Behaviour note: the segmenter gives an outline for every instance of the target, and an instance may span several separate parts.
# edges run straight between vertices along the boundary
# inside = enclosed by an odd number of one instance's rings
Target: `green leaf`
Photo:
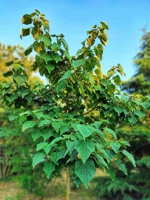
[[[135,161],[133,155],[128,152],[129,151],[123,150],[122,153],[130,160],[134,167],[135,166],[136,167]]]
[[[53,58],[55,61],[57,63],[62,60],[61,56],[59,54],[55,53],[53,56]]]
[[[52,162],[48,162],[48,161],[44,163],[43,171],[44,171],[48,179],[50,178],[50,174],[51,175],[54,170],[55,172],[55,166]]]
[[[32,16],[28,14],[25,14],[22,18],[22,24],[26,24],[27,25],[32,23]]]
[[[113,80],[115,84],[120,85],[121,84],[121,80],[119,75],[117,75],[113,77]]]
[[[9,116],[9,120],[12,121],[18,118],[18,114],[13,114]]]
[[[80,160],[77,160],[75,163],[75,173],[85,186],[87,188],[88,188],[88,184],[95,174],[96,172],[96,168],[93,160],[90,159],[88,160],[84,163]]]
[[[49,144],[43,147],[43,148],[46,154],[50,154],[49,153],[52,148],[53,147]]]
[[[146,111],[150,106],[150,103],[148,102],[142,102],[141,105]]]
[[[46,36],[42,36],[43,42],[44,40],[44,44],[47,48],[47,46],[51,45],[50,37]]]
[[[70,130],[70,126],[66,125],[64,125],[60,127],[60,135],[62,135],[64,133],[68,132]]]
[[[89,157],[90,157],[91,153],[93,153],[95,151],[95,147],[93,141],[91,140],[79,140],[75,142],[75,147],[79,154],[84,164]]]
[[[56,86],[56,92],[58,93],[63,89],[66,87],[67,83],[67,81],[65,80],[63,80],[59,82]]]
[[[96,147],[98,148],[99,152],[100,153],[104,156],[102,157],[108,158],[107,152],[106,151],[103,147],[103,146],[98,143],[96,143]]]
[[[96,121],[92,124],[98,129],[99,129],[102,123],[103,122],[97,121]]]
[[[109,29],[109,28],[106,23],[102,21],[103,22],[100,22],[104,29],[110,30]]]
[[[23,124],[22,128],[22,131],[25,131],[26,129],[34,127],[36,123],[33,121],[27,121]]]
[[[66,149],[62,149],[61,151],[57,152],[57,161],[65,157],[66,153]]]
[[[70,56],[70,54],[66,51],[64,51],[64,54],[68,59],[71,64],[72,56]]]
[[[134,124],[138,121],[138,117],[134,116],[130,116],[132,117],[128,117],[128,121],[131,122],[129,123],[133,125]]]
[[[127,176],[127,170],[125,165],[119,158],[116,162],[117,165],[119,169],[125,173]]]
[[[113,149],[115,153],[118,153],[119,147],[120,149],[120,144],[117,142],[115,142],[111,141],[110,144],[111,148]]]
[[[57,165],[58,164],[57,161],[57,152],[51,152],[50,155],[51,160]]]
[[[118,106],[115,106],[113,107],[116,112],[117,112],[117,113],[119,117],[122,111],[122,108]]]
[[[54,139],[53,139],[51,143],[49,144],[52,146],[57,142],[61,140],[63,140],[63,138],[62,137],[58,137]]]
[[[45,60],[46,63],[49,61],[53,60],[53,56],[48,52],[43,52],[45,53],[41,54],[41,58]]]
[[[81,59],[74,61],[72,64],[72,65],[75,69],[79,67],[80,66],[84,65],[85,63],[85,59]]]
[[[53,134],[53,131],[52,130],[48,130],[44,132],[42,136],[44,138],[44,142],[45,141],[50,138]]]
[[[145,117],[146,113],[139,110],[136,110],[135,109],[134,114],[138,116],[139,118],[140,119],[144,117]]]
[[[30,35],[30,28],[22,28],[21,37],[24,36]]]
[[[28,47],[24,52],[24,53],[26,56],[30,54],[32,51],[32,45]]]
[[[116,155],[116,154],[113,150],[109,149],[106,150],[107,155],[107,159],[110,163],[111,159],[113,159]]]
[[[89,125],[80,124],[79,123],[76,127],[79,132],[80,132],[83,137],[84,138],[85,138],[93,134],[95,130],[94,128]]]
[[[19,86],[20,86],[24,83],[26,82],[27,78],[26,76],[22,75],[14,75],[13,78],[16,82],[18,85]]]
[[[70,76],[71,76],[73,72],[72,71],[69,71],[65,72],[65,74],[60,78],[62,79],[59,79],[58,83],[63,80],[66,79],[70,78]]]
[[[3,73],[3,76],[6,77],[11,76],[13,73],[13,71],[8,71],[5,73]]]
[[[55,69],[55,65],[53,64],[48,64],[45,66],[49,73],[50,75],[51,71],[53,71]]]
[[[45,125],[48,125],[52,122],[50,120],[46,119],[45,120],[41,120],[39,124],[39,127],[41,127]]]
[[[119,141],[120,144],[125,147],[126,146],[130,146],[130,144],[126,141],[121,141],[123,140]]]
[[[116,139],[117,139],[116,133],[111,129],[106,127],[107,128],[104,128],[105,131],[110,134]]]
[[[40,137],[43,135],[39,132],[41,131],[37,132],[34,132],[32,135],[33,140],[35,141]]]
[[[101,165],[106,167],[107,168],[108,168],[108,164],[106,162],[103,157],[98,154],[96,154],[96,157],[99,165],[101,166]]]
[[[61,45],[58,43],[54,42],[51,46],[52,51],[57,52],[60,48]]]
[[[46,142],[40,142],[42,143],[38,143],[36,149],[36,151],[38,151],[42,149],[44,149],[45,145],[46,147],[48,143]]]
[[[45,155],[45,153],[39,152],[37,152],[34,156],[33,158],[32,165],[34,167],[41,162],[44,161]]]
[[[64,53],[69,51],[69,48],[67,42],[63,39],[62,38],[58,40],[63,44],[63,45],[66,51]],[[65,53],[65,55],[66,55],[66,54]],[[69,55],[69,54],[68,53],[68,55]],[[69,58],[69,60],[70,60],[70,59]]]

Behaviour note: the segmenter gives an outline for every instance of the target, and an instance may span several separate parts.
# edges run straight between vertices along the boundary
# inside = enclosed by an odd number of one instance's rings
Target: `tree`
[[[142,43],[142,44],[140,48],[141,51],[138,53],[137,54],[134,59],[134,62],[133,62],[136,68],[136,72],[134,76],[130,79],[129,80],[124,82],[123,85],[123,90],[125,90],[130,93],[136,93],[144,95],[148,95],[150,90],[150,32],[146,32],[146,30],[145,29],[142,37],[141,39]]]
[[[122,160],[123,156],[128,159],[135,165],[133,156],[124,149],[130,144],[122,139],[118,140],[115,131],[116,125],[121,122],[133,124],[137,122],[139,118],[143,117],[145,108],[143,104],[147,102],[147,98],[131,97],[122,94],[120,91],[121,80],[119,74],[124,75],[123,69],[119,64],[111,68],[106,75],[102,73],[100,62],[102,58],[103,51],[103,47],[107,42],[107,36],[106,31],[109,27],[102,21],[100,26],[94,25],[91,30],[87,31],[88,37],[82,43],[82,48],[78,50],[75,56],[70,56],[68,45],[65,40],[63,34],[57,35],[49,33],[50,28],[48,20],[37,9],[34,13],[24,15],[21,22],[26,25],[33,25],[27,28],[22,28],[21,38],[31,34],[33,36],[34,42],[25,51],[25,56],[34,51],[36,52],[35,61],[33,67],[48,79],[49,83],[32,89],[27,83],[28,77],[22,64],[19,60],[17,63],[13,61],[6,64],[13,69],[7,74],[12,76],[12,81],[11,85],[4,84],[2,89],[6,92],[2,94],[2,99],[7,103],[8,94],[11,99],[11,104],[20,108],[18,114],[13,115],[11,119],[18,119],[23,123],[22,130],[23,132],[31,127],[33,140],[38,142],[35,155],[33,157],[33,168],[41,162],[43,165],[43,169],[48,179],[53,172],[63,165],[67,168],[67,190],[66,199],[69,199],[70,193],[70,176],[74,181],[78,187],[82,182],[87,188],[89,182],[94,175],[97,167],[102,168],[106,168],[109,172],[109,167],[114,163],[126,174],[126,168]],[[23,98],[19,105],[15,103],[18,98],[18,91]],[[28,106],[35,103],[41,106],[37,108],[32,108]],[[25,95],[21,91],[27,91]]]

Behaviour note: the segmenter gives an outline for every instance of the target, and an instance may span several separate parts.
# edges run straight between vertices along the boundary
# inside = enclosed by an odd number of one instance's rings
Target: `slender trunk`
[[[67,179],[66,192],[66,200],[70,200],[71,184],[70,177],[70,169],[68,165],[67,170]]]

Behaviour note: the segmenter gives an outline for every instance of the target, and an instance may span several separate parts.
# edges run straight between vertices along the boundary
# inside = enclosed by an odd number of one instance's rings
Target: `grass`
[[[0,200],[65,200],[65,196],[66,188],[65,184],[66,180],[65,174],[63,172],[62,177],[57,178],[51,182],[50,182],[48,187],[46,191],[45,192],[44,196],[40,197],[39,197],[27,192],[26,190],[21,189],[18,183],[13,181],[4,182],[0,182]],[[82,186],[78,188],[73,188],[71,192],[71,200],[100,200],[96,197],[95,193],[93,189],[93,185],[91,185],[90,184],[89,189],[84,188],[84,186]],[[101,173],[99,170],[97,173],[98,176],[102,174]]]

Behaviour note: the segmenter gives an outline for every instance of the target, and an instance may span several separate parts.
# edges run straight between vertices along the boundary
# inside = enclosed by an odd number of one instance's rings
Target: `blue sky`
[[[19,36],[22,28],[24,27],[21,23],[21,19],[24,14],[29,14],[36,9],[40,10],[50,22],[51,29],[51,33],[57,33],[55,34],[63,33],[67,42],[69,45],[71,55],[74,55],[81,46],[81,42],[86,38],[86,31],[90,29],[93,25],[98,24],[102,21],[106,22],[109,27],[109,31],[107,31],[109,39],[108,44],[105,48],[102,63],[103,72],[106,73],[110,67],[118,64],[119,63],[123,66],[126,76],[124,79],[131,77],[135,73],[135,68],[133,65],[133,57],[139,52],[140,40],[142,33],[140,29],[147,25],[147,30],[150,31],[150,0],[87,0],[18,0],[0,0],[0,43],[14,45],[19,44],[26,48],[32,43],[32,38],[25,37],[22,41]]]

